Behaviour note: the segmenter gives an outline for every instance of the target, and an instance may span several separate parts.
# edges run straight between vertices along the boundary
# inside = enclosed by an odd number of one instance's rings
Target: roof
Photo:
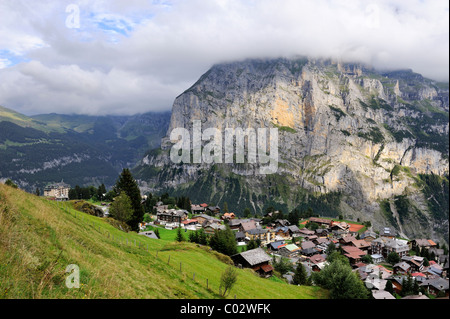
[[[208,204],[204,203],[203,203],[198,206],[200,206],[204,208],[208,207]]]
[[[375,300],[376,299],[396,299],[393,295],[388,292],[384,290],[379,290],[381,291],[375,290],[374,291],[373,289],[372,294]]]
[[[290,231],[294,233],[296,233],[300,231],[300,229],[295,225],[289,225],[291,226],[287,226],[289,230]]]
[[[405,271],[407,271],[410,267],[411,266],[407,263],[405,262],[401,262],[399,263],[398,263],[393,266],[394,268],[398,267]]]
[[[438,277],[438,278],[429,280],[424,282],[421,286],[428,286],[428,285],[432,286],[438,290],[443,291],[444,291],[449,289],[449,280]]]
[[[355,247],[360,248],[366,248],[370,246],[371,245],[364,240],[354,240],[351,242]]]
[[[282,248],[280,247],[287,245],[283,242],[285,241],[278,241],[270,243],[270,245],[272,248],[273,249],[277,249]]]
[[[258,228],[251,228],[253,229],[249,229],[247,232],[252,235],[256,235],[263,234],[267,233],[267,230],[266,229]]]
[[[421,246],[429,246],[431,245],[429,241],[426,239],[416,239],[414,240],[416,244],[416,245]]]
[[[249,220],[250,221],[246,221],[241,223],[241,227],[242,227],[244,231],[248,231],[248,230],[257,228],[256,223],[255,221]]]
[[[429,239],[427,240],[431,246],[436,246],[437,245],[433,240]]]
[[[321,223],[327,224],[330,225],[332,224],[333,220],[326,219],[314,217],[310,217],[309,220],[310,222]]]
[[[370,256],[374,259],[378,259],[383,258],[383,256],[379,254],[374,254]]]
[[[302,250],[303,248],[304,250],[307,249],[314,248],[316,246],[313,242],[309,241],[305,241],[301,243]]]
[[[239,255],[247,261],[251,266],[270,261],[271,257],[267,254],[265,252],[262,248],[256,248],[241,253],[236,255]]]
[[[292,252],[295,251],[300,250],[300,249],[297,245],[293,244],[289,244],[283,247]]]

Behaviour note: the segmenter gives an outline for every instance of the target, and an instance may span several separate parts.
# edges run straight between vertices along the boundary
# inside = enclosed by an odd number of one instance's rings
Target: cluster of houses
[[[308,272],[321,271],[327,264],[327,248],[332,243],[347,257],[354,270],[364,282],[367,288],[372,289],[374,299],[391,299],[396,297],[385,290],[387,281],[391,281],[395,292],[400,294],[405,278],[410,276],[430,293],[448,296],[449,291],[448,270],[448,256],[432,240],[424,239],[405,240],[397,238],[394,230],[387,227],[375,234],[371,229],[359,234],[357,225],[324,218],[310,217],[309,221],[320,226],[313,231],[305,227],[300,229],[297,225],[291,225],[288,220],[278,219],[268,225],[262,226],[261,219],[255,218],[239,219],[232,213],[227,213],[217,217],[220,212],[220,207],[203,204],[191,206],[192,218],[187,210],[171,209],[159,202],[155,208],[157,217],[155,223],[170,229],[181,226],[187,229],[195,230],[203,228],[207,234],[212,234],[216,230],[223,230],[225,221],[235,233],[237,245],[245,245],[251,240],[257,241],[261,247],[243,252],[230,257],[237,266],[251,268],[264,277],[270,277],[274,269],[271,264],[272,258],[289,258],[294,266],[301,262]],[[410,256],[409,252],[417,247],[428,249],[429,253],[433,253],[435,257],[426,267],[424,258],[419,256]],[[400,257],[400,261],[392,266],[387,266],[386,260],[391,252],[395,252]],[[289,282],[293,274],[285,275]],[[414,298],[428,298],[423,295]]]

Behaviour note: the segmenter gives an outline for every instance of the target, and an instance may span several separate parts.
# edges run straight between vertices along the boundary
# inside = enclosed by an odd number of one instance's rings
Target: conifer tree
[[[125,194],[129,197],[133,211],[132,217],[130,219],[127,223],[133,231],[137,231],[139,228],[139,223],[143,220],[144,210],[141,203],[142,200],[139,188],[131,173],[128,168],[125,168],[120,175],[118,181],[116,182],[115,189],[117,193],[125,192]]]

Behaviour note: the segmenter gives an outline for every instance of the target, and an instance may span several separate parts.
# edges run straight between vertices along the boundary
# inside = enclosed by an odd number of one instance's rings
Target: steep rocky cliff
[[[150,151],[134,170],[143,189],[151,191],[169,191],[175,194],[187,194],[193,200],[221,205],[226,201],[230,209],[240,214],[246,206],[261,214],[269,205],[282,209],[286,214],[295,208],[302,210],[312,207],[316,214],[327,216],[343,215],[350,218],[371,221],[376,229],[384,225],[394,226],[403,236],[430,236],[448,241],[448,194],[438,201],[426,196],[425,187],[431,187],[435,192],[448,190],[449,83],[439,83],[407,70],[382,73],[364,65],[300,58],[296,59],[252,60],[215,65],[190,88],[175,99],[168,134],[163,140],[162,148]],[[191,130],[195,120],[200,120],[202,129],[217,128],[222,132],[227,128],[278,128],[278,170],[276,174],[258,174],[258,164],[205,164],[174,164],[168,155],[172,144],[168,138],[173,129],[182,127]]]

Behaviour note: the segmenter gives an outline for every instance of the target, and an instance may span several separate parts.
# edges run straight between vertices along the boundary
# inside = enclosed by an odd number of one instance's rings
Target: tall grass
[[[115,228],[100,218],[76,211],[71,207],[70,203],[55,203],[28,193],[0,184],[0,298],[208,298],[219,298],[219,282],[221,273],[226,269],[229,258],[205,247],[186,242],[178,243],[168,240],[151,239],[135,233],[125,233]],[[246,298],[326,298],[327,292],[315,287],[297,287],[260,278],[250,270],[238,269],[238,280],[229,297]],[[65,270],[69,264],[77,264],[80,270],[80,288],[67,288],[65,282],[68,275]]]

